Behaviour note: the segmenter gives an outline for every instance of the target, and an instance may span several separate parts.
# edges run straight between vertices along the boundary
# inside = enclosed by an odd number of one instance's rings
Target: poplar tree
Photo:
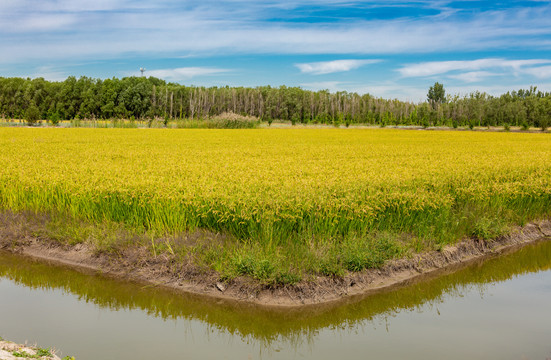
[[[441,104],[445,102],[445,90],[443,85],[437,82],[432,86],[430,87],[427,96],[428,101],[432,105],[433,109],[435,109]]]

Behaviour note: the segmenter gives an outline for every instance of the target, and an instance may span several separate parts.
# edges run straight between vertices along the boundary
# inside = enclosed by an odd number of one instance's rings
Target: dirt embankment
[[[466,239],[452,246],[448,246],[441,250],[414,255],[410,258],[390,261],[380,269],[370,269],[357,273],[351,273],[342,278],[320,277],[310,281],[303,281],[292,286],[274,287],[266,286],[245,277],[234,279],[226,283],[220,282],[216,273],[194,268],[188,264],[178,264],[165,255],[154,256],[145,248],[131,247],[115,253],[98,253],[81,244],[73,246],[62,245],[55,241],[36,237],[32,232],[21,232],[7,226],[5,221],[0,223],[0,248],[12,252],[76,267],[91,269],[111,277],[127,279],[176,289],[180,291],[204,295],[211,297],[249,302],[267,306],[290,307],[336,302],[398,286],[429,276],[437,276],[441,273],[452,271],[475,259],[509,251],[546,237],[551,238],[551,221],[545,220],[528,224],[521,228],[515,228],[507,235],[488,241],[473,239]]]
[[[43,349],[36,346],[18,344],[8,341],[0,340],[0,360],[24,360],[29,359],[52,360],[62,360],[55,354],[55,350],[47,349]],[[65,357],[64,359],[72,360],[76,360],[72,357]]]

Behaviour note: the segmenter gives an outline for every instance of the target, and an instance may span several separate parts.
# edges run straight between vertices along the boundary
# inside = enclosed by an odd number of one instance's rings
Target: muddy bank
[[[466,239],[452,246],[448,246],[439,251],[418,254],[406,259],[394,260],[387,263],[380,269],[370,269],[357,273],[350,273],[342,278],[318,277],[309,281],[302,281],[297,284],[277,287],[263,285],[249,278],[241,277],[222,283],[216,273],[194,267],[190,264],[179,264],[172,258],[164,254],[154,255],[145,247],[128,247],[112,253],[98,252],[82,244],[71,246],[61,244],[54,240],[36,236],[33,231],[21,231],[21,227],[13,227],[4,221],[0,223],[0,248],[12,252],[59,263],[112,277],[146,283],[151,286],[162,286],[186,292],[222,299],[235,300],[267,306],[284,307],[296,307],[326,303],[344,302],[366,296],[372,293],[418,281],[456,270],[474,260],[514,250],[524,245],[546,237],[551,237],[551,221],[546,220],[531,223],[521,228],[515,228],[507,235],[488,241],[476,239]]]
[[[0,340],[0,360],[21,360],[30,359],[53,360],[60,360],[62,359],[55,354],[55,350],[49,349],[45,349],[25,344],[24,345],[11,342],[10,341]],[[62,360],[76,360],[72,357],[66,357]]]

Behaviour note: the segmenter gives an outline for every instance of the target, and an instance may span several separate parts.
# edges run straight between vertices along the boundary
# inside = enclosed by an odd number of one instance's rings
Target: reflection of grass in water
[[[523,274],[551,269],[551,241],[547,241],[528,246],[514,253],[480,262],[451,274],[442,276],[425,282],[420,282],[398,290],[379,293],[371,296],[363,301],[358,301],[340,306],[323,306],[286,310],[266,310],[253,305],[208,301],[198,296],[177,294],[170,290],[138,285],[134,283],[113,280],[98,276],[92,276],[69,269],[8,254],[0,253],[0,275],[16,282],[35,289],[62,289],[66,292],[75,295],[82,301],[92,302],[100,307],[114,310],[127,309],[140,309],[148,314],[166,319],[200,320],[206,324],[208,333],[216,330],[238,336],[250,343],[256,342],[267,351],[283,342],[295,347],[307,343],[312,344],[321,329],[357,332],[374,320],[383,323],[400,312],[417,310],[425,306],[433,306],[450,298],[460,296],[474,289],[483,294],[490,283],[504,281]]]

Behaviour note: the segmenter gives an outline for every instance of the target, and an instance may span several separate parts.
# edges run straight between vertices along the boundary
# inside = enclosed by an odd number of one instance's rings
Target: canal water
[[[475,262],[452,273],[412,283],[407,286],[363,298],[350,298],[346,303],[289,310],[266,310],[259,307],[178,294],[169,290],[111,279],[88,271],[76,270],[0,251],[0,336],[13,341],[35,343],[41,346],[55,346],[63,350],[62,355],[74,355],[77,360],[100,359],[357,359],[551,359],[551,241],[545,240],[511,253]]]

